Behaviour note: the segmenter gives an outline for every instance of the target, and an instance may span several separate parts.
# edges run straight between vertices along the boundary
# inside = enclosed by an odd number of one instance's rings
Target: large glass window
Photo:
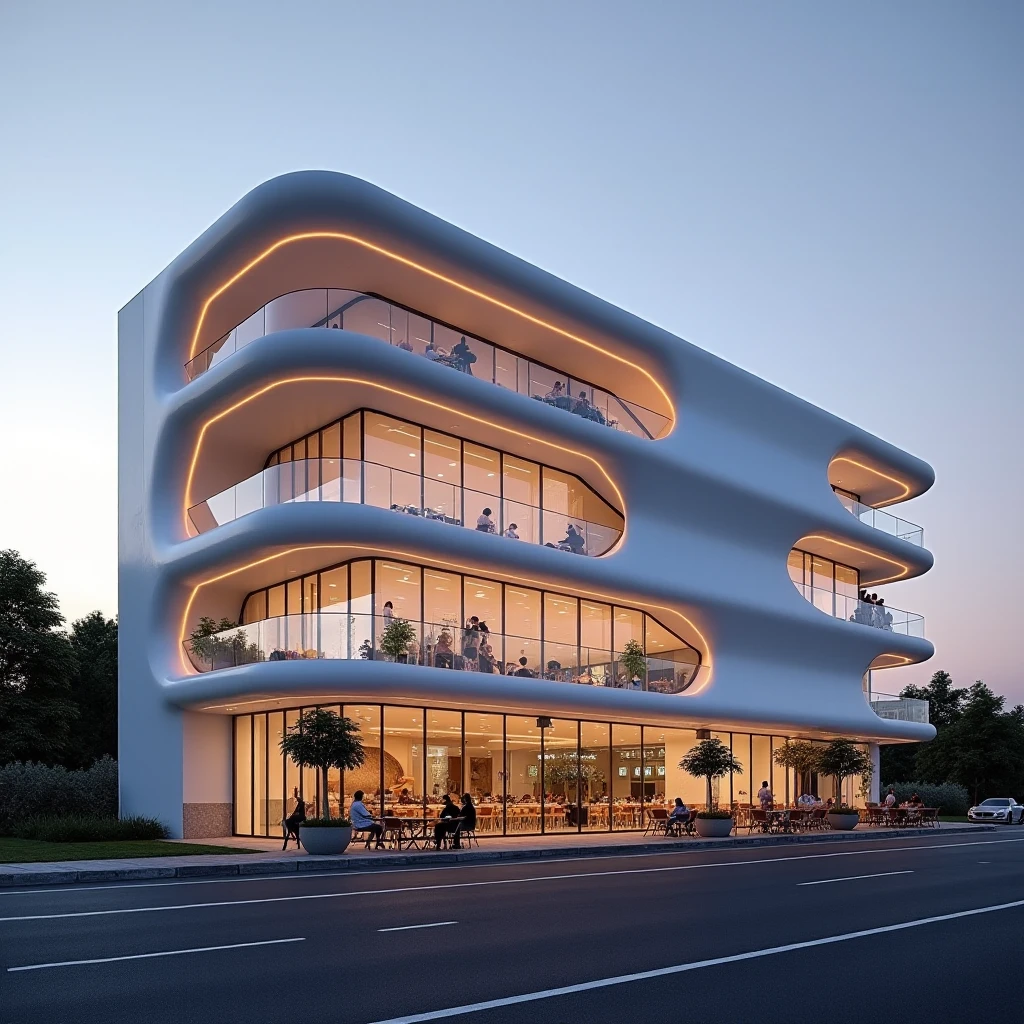
[[[467,711],[465,715],[464,736],[466,791],[470,792],[477,806],[478,832],[482,834],[502,833],[504,829],[505,774],[503,770],[503,743],[504,715]]]
[[[433,812],[438,813],[445,793],[450,795],[457,804],[463,791],[462,776],[462,745],[461,712],[427,709],[426,761],[426,785],[428,802]]]
[[[577,831],[580,820],[580,765],[578,745],[578,724],[576,720],[551,719],[551,724],[543,729],[544,743],[544,787],[545,793],[544,832]]]
[[[640,803],[643,781],[643,763],[641,727],[615,724],[612,728],[612,766],[613,770],[612,791],[612,828],[617,830],[637,828],[641,825]]]
[[[402,816],[415,816],[424,814],[425,782],[424,747],[424,709],[386,706],[384,710],[384,745],[385,801],[388,812]]]
[[[356,791],[363,791],[365,804],[372,814],[381,815],[383,810],[382,791],[389,781],[396,781],[399,775],[394,759],[387,765],[381,747],[381,731],[382,707],[378,705],[345,705],[343,714],[354,721],[359,729],[359,737],[364,746],[365,760],[360,767],[344,772],[342,782],[346,812]]]
[[[538,727],[536,718],[521,716],[506,716],[505,767],[508,793],[507,824],[509,833],[541,832],[543,788],[541,750],[541,731]]]
[[[583,828],[592,831],[604,831],[610,828],[611,765],[610,758],[610,725],[603,723],[582,722],[580,728],[580,761],[581,819]]]
[[[247,835],[253,834],[253,820],[252,789],[254,778],[252,748],[252,718],[248,715],[235,717],[235,739],[234,743],[235,759],[234,832]]]

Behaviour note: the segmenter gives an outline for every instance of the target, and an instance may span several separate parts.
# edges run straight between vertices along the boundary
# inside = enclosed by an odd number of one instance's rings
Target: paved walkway
[[[695,849],[722,849],[823,842],[836,843],[865,840],[995,831],[997,826],[942,823],[936,828],[890,828],[859,826],[854,832],[816,832],[808,833],[734,836],[724,839],[646,837],[637,833],[614,835],[606,833],[484,838],[478,847],[456,851],[368,851],[357,841],[341,856],[311,856],[292,847],[282,853],[280,840],[234,837],[204,840],[212,845],[235,847],[250,853],[130,859],[0,864],[0,887],[153,879],[276,875],[301,872],[347,872],[435,864],[474,863],[559,857],[591,857]]]

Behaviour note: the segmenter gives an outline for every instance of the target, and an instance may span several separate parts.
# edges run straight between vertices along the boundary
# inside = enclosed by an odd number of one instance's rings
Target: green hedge
[[[104,757],[87,769],[69,771],[63,767],[17,762],[0,767],[0,835],[11,835],[19,824],[32,817],[61,817],[71,815],[116,819],[118,811],[118,762]]]
[[[941,814],[953,816],[965,816],[970,806],[970,798],[967,788],[952,783],[940,784],[932,784],[917,782],[901,782],[899,783],[887,783],[880,789],[880,798],[883,802],[890,785],[894,786],[896,800],[898,804],[908,801],[915,791],[920,796],[926,807],[938,807]]]
[[[167,828],[156,819],[130,816],[121,819],[91,815],[66,815],[62,816],[37,816],[25,820],[17,826],[14,834],[18,838],[60,843],[166,839],[169,834]]]

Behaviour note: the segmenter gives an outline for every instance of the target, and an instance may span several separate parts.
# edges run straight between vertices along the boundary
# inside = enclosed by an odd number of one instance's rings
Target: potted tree
[[[377,647],[389,660],[397,662],[408,658],[410,644],[414,644],[417,639],[415,627],[407,620],[400,618],[392,618],[385,627],[382,633]]]
[[[625,645],[619,657],[619,661],[626,675],[627,685],[632,686],[639,680],[642,689],[647,669],[647,660],[642,646],[635,640],[630,639]]]
[[[871,758],[852,741],[844,738],[838,738],[830,743],[819,753],[817,769],[820,773],[831,777],[835,780],[836,803],[826,816],[830,827],[834,830],[853,830],[859,822],[859,815],[856,808],[842,804],[842,783],[848,777],[870,772],[872,768]]]
[[[244,629],[227,636],[229,630],[238,629],[239,623],[224,617],[219,622],[208,616],[202,616],[190,635],[188,648],[194,665],[202,670],[229,667],[246,664],[259,660],[257,645],[249,643]],[[195,664],[198,657],[200,664]]]
[[[350,821],[343,817],[331,819],[328,792],[328,773],[330,769],[352,770],[364,764],[365,754],[356,723],[327,709],[317,708],[303,712],[280,742],[280,750],[298,765],[319,770],[322,789],[322,817],[306,819],[300,826],[301,845],[311,854],[339,854],[344,852],[351,840],[352,831]]]
[[[706,779],[706,795],[705,810],[697,813],[696,830],[701,837],[728,837],[733,829],[732,812],[718,809],[713,798],[713,780],[725,777],[728,773],[742,774],[743,768],[740,762],[734,758],[730,749],[718,739],[704,739],[683,756],[678,766],[693,777]]]
[[[797,785],[800,791],[795,796],[799,796],[810,789],[809,780],[809,775],[819,770],[819,756],[822,748],[808,741],[802,740],[786,740],[783,745],[775,750],[773,755],[775,763],[781,767],[789,769],[795,772],[797,780]]]

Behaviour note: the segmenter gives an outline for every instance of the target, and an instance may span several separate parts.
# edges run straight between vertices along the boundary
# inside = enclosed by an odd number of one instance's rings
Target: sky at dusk
[[[879,435],[935,466],[935,488],[891,511],[923,527],[937,565],[927,576],[885,587],[886,604],[924,614],[937,656],[923,665],[876,674],[875,688],[893,692],[944,667],[961,686],[981,677],[1013,703],[1024,701],[1018,630],[1024,560],[1020,448],[1024,442],[1024,3],[788,3],[390,2],[51,3],[0,4],[0,291],[4,366],[0,421],[7,449],[0,515],[0,548],[12,547],[40,564],[68,617],[116,609],[116,312],[248,189],[284,171],[323,168],[354,173]]]

